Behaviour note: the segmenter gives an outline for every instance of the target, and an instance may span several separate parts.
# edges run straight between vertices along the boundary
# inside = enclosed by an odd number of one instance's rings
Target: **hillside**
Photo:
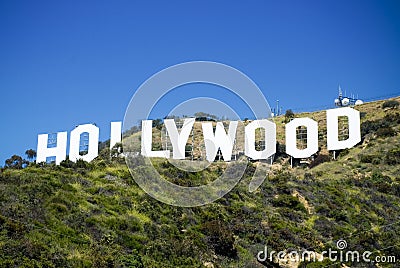
[[[342,267],[340,263],[326,259],[322,262],[310,263],[288,263],[258,262],[256,256],[266,245],[272,250],[309,250],[319,253],[330,248],[336,249],[336,240],[346,239],[349,250],[372,251],[374,256],[387,255],[400,256],[400,108],[382,108],[385,101],[377,101],[355,107],[361,112],[362,142],[352,149],[339,152],[335,161],[325,148],[325,111],[297,114],[296,117],[310,117],[319,122],[321,152],[309,166],[297,163],[291,169],[288,158],[283,151],[285,117],[274,118],[277,125],[278,152],[270,173],[257,191],[252,193],[247,190],[257,162],[249,163],[241,181],[230,193],[212,204],[193,208],[182,208],[163,204],[150,197],[136,185],[122,157],[108,158],[109,153],[106,148],[92,164],[80,161],[76,164],[66,161],[60,166],[31,164],[26,169],[2,169],[0,175],[0,267],[280,267]],[[152,162],[164,177],[177,184],[194,185],[213,180],[224,171],[225,163],[217,162],[199,174],[179,170],[166,160],[157,159]],[[395,267],[399,264],[354,263],[346,262],[350,267]]]

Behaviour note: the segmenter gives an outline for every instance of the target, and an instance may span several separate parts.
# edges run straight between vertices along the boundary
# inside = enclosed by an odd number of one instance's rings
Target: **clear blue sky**
[[[100,140],[106,140],[109,135],[109,122],[115,120],[123,120],[124,112],[132,95],[139,85],[156,72],[174,64],[196,60],[216,61],[230,65],[245,73],[258,84],[272,107],[278,98],[285,109],[290,108],[305,110],[330,106],[336,96],[338,83],[348,92],[352,92],[365,99],[400,93],[400,1],[394,1],[157,1],[41,1],[17,1],[0,1],[0,62],[1,118],[0,165],[4,165],[4,160],[14,154],[23,155],[26,149],[36,149],[37,134],[71,130],[78,124],[95,122],[100,128]]]

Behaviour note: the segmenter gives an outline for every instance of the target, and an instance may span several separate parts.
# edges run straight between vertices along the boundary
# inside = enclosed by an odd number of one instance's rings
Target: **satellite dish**
[[[362,100],[356,100],[355,105],[360,105],[364,103]]]
[[[335,99],[334,102],[336,106],[339,106],[340,104],[340,100],[339,99]]]
[[[350,101],[348,98],[343,98],[342,103],[343,106],[345,106],[349,105]]]

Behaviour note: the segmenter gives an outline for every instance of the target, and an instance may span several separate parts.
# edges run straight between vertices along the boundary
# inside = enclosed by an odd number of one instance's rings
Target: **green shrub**
[[[315,178],[313,174],[311,173],[306,172],[304,175],[304,179],[307,180],[314,180]]]
[[[384,175],[378,171],[374,171],[369,179],[369,181],[367,181],[367,187],[372,187],[374,188],[378,191],[384,193],[389,193],[391,190],[392,181],[390,177],[385,175]]]
[[[379,137],[386,137],[395,136],[396,134],[395,130],[391,127],[384,127],[386,128],[381,128],[377,130],[376,135]]]
[[[385,163],[390,164],[388,165],[393,165],[400,164],[400,149],[398,148],[394,148],[387,152],[385,158]]]
[[[131,254],[121,256],[119,260],[119,267],[123,268],[127,267],[132,268],[144,268],[144,265],[142,261],[141,257],[136,250],[133,250]]]
[[[360,154],[359,157],[361,163],[372,163],[376,162],[376,159],[380,160],[381,156],[373,154]]]
[[[74,168],[76,166],[75,163],[70,160],[69,160],[68,156],[67,159],[60,162],[60,166],[67,168]]]
[[[306,211],[306,210],[302,203],[295,197],[291,195],[286,194],[282,194],[272,200],[272,204],[277,207],[285,207],[293,209],[302,211]]]
[[[372,121],[368,120],[362,123],[360,127],[361,129],[361,135],[363,138],[368,134],[375,133],[380,129],[385,128],[389,128],[393,122],[388,121],[382,118],[383,119],[380,119]]]
[[[382,105],[382,108],[397,108],[399,106],[399,102],[395,100],[387,100],[389,101],[385,101]]]
[[[237,256],[237,251],[234,245],[234,239],[232,231],[228,229],[227,224],[218,220],[212,220],[214,221],[207,222],[203,224],[202,229],[206,234],[208,238],[208,242],[210,243],[216,254],[217,254],[233,258]]]
[[[397,113],[389,113],[384,116],[383,120],[387,122],[390,122],[392,124],[400,124],[400,113],[396,112]]]
[[[339,151],[337,155],[340,156],[344,156],[349,154],[350,150],[351,149],[345,148],[347,149],[343,149]]]
[[[331,159],[331,157],[329,155],[321,154],[319,155],[310,163],[309,168],[312,168],[320,164],[325,162],[329,162]]]

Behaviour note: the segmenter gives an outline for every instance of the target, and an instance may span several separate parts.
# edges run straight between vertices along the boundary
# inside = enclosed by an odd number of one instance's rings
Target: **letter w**
[[[222,122],[218,122],[216,126],[215,135],[213,132],[212,122],[202,123],[203,134],[206,150],[206,158],[209,162],[213,162],[219,149],[221,150],[225,162],[226,161],[230,161],[232,157],[232,153],[233,147],[235,140],[237,126],[238,122],[236,121],[231,121],[229,125],[228,136],[226,133]]]

